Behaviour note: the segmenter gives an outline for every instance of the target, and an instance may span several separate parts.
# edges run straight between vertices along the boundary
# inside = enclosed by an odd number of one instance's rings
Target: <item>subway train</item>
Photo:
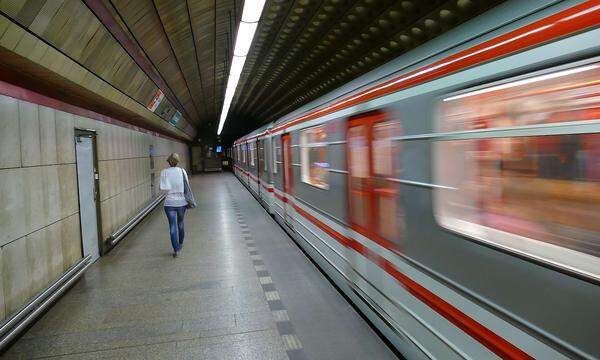
[[[409,359],[551,359],[600,358],[600,149],[600,1],[514,1],[498,7],[438,37],[285,116],[233,142],[235,175],[342,291],[403,356]]]

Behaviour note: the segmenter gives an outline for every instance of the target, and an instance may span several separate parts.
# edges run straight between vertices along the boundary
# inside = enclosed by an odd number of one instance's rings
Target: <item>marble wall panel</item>
[[[59,221],[50,225],[46,229],[46,233],[45,240],[47,244],[48,254],[47,252],[48,259],[48,263],[47,261],[49,278],[53,280],[57,278],[62,274],[64,263],[62,247],[62,221]]]
[[[75,164],[58,165],[58,181],[60,196],[60,208],[61,218],[64,218],[78,212],[78,198],[76,166]]]
[[[0,96],[0,168],[6,168],[21,167],[21,154],[19,116],[18,100],[5,96]]]
[[[63,220],[61,225],[61,244],[63,256],[63,269],[65,270],[75,264],[78,260],[82,258],[82,249],[80,227],[79,214],[77,213]]]
[[[50,223],[54,223],[62,218],[61,213],[61,196],[59,180],[59,166],[55,165],[45,166],[40,167],[42,174],[42,178],[43,206],[42,206],[45,225]]]
[[[0,319],[4,319],[6,316],[5,309],[6,303],[5,305],[4,288],[4,252],[2,247],[0,247]]]
[[[35,294],[46,287],[51,280],[49,271],[49,255],[48,242],[46,241],[47,233],[47,228],[43,228],[30,234],[25,238],[26,250],[26,257],[25,261],[28,267],[29,285],[28,293],[31,295]],[[16,241],[23,241],[21,238]]]
[[[44,165],[56,164],[58,160],[56,132],[55,111],[49,107],[39,106],[39,113],[40,135],[41,160],[41,164]]]
[[[55,117],[57,140],[57,159],[59,164],[75,163],[74,130],[74,122],[73,115],[62,111],[57,111]]]
[[[3,258],[2,265],[3,288],[6,313],[8,315],[19,309],[30,297],[30,282],[29,265],[27,262],[27,243],[23,237],[2,247]]]
[[[21,148],[22,166],[26,167],[41,165],[40,129],[38,105],[23,101],[19,101],[18,111],[19,109],[20,135],[20,142]]]
[[[47,219],[45,218],[44,207],[43,208],[45,195],[44,192],[44,180],[42,177],[43,172],[41,167],[30,167],[21,169],[24,195],[23,199],[24,203],[22,214],[14,214],[15,218],[15,221],[25,221],[26,234],[37,230],[47,225]]]
[[[27,233],[26,223],[22,215],[25,210],[25,198],[23,176],[23,169],[17,168],[15,169],[6,169],[0,170],[0,230],[0,246],[12,241],[23,236]]]

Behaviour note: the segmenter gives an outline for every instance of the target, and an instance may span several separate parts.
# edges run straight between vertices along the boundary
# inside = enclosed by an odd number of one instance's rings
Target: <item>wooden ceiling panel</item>
[[[189,10],[186,0],[156,0],[155,5],[161,21],[162,26],[176,57],[176,61],[180,70],[183,74],[187,87],[192,97],[192,101],[199,113],[201,119],[206,119],[207,114],[206,103],[202,81],[202,77],[199,71],[194,40],[194,35],[192,31],[189,14]]]
[[[134,1],[118,0],[107,0],[111,5],[120,19],[125,25],[142,51],[147,57],[184,107],[187,113],[193,117],[193,121],[197,123],[200,121],[200,114],[193,100],[193,97],[186,83],[184,75],[180,69],[162,24],[161,20],[154,3],[152,0],[138,0]]]

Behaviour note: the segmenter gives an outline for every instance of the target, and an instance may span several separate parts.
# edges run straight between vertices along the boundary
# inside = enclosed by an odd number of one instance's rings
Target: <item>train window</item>
[[[265,140],[263,140],[262,145],[263,154],[264,170],[265,172],[268,171],[267,151],[268,149],[268,148],[265,143]]]
[[[272,151],[273,157],[273,173],[276,174],[277,174],[278,170],[278,163],[279,149],[280,149],[277,145],[277,141],[275,137],[272,138],[273,153]]]
[[[386,122],[377,123],[373,125],[373,167],[374,167],[373,171],[376,176],[385,177],[391,177],[398,178],[400,170],[396,163],[399,156],[399,142],[391,139],[395,137],[400,136],[401,132],[399,121],[388,121]]]
[[[327,145],[325,142],[327,138],[327,134],[324,126],[319,126],[304,130],[300,133],[301,166],[301,176],[302,182],[324,189],[328,189],[328,182],[329,164],[327,160]]]
[[[444,99],[442,106],[441,126],[447,139],[436,143],[436,175],[438,182],[448,187],[436,190],[435,208],[438,220],[442,226],[467,235],[571,270],[600,278],[600,134],[597,127],[600,117],[600,85],[597,80],[600,76],[600,65],[589,65],[495,86]],[[453,136],[452,131],[460,131],[460,136]]]
[[[600,118],[600,108],[598,104],[600,100],[600,63],[565,70],[503,84],[450,97],[443,100],[442,108],[444,113],[444,119],[441,123],[440,130],[446,132],[506,128],[565,122],[596,120]]]
[[[247,160],[247,144],[243,144],[242,147],[243,163],[246,164]]]
[[[250,143],[250,166],[255,166],[256,147],[256,143]]]

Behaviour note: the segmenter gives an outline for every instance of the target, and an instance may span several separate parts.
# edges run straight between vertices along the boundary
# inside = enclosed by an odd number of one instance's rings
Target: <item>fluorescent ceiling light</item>
[[[258,25],[258,22],[251,23],[241,22],[237,33],[235,45],[234,56],[243,57],[247,56],[252,43],[253,38]]]
[[[241,21],[249,23],[252,22],[258,22],[260,18],[265,2],[265,0],[245,0],[242,15]]]
[[[235,56],[234,54],[232,61],[230,69],[229,77],[238,77],[241,75],[244,65],[245,61],[245,57]]]
[[[217,135],[221,133],[229,111],[235,92],[238,83],[245,63],[246,58],[252,43],[264,5],[266,0],[245,0],[242,14],[242,18],[238,30],[230,70],[228,78],[222,110],[220,117]]]

